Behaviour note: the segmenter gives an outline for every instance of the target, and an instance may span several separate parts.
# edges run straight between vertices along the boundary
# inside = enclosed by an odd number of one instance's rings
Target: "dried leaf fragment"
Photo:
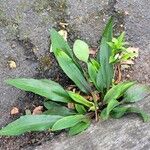
[[[117,75],[117,80],[114,82],[117,84],[121,82],[122,76],[121,69],[121,65],[117,65],[118,74]]]
[[[43,106],[37,106],[39,107],[35,107],[35,109],[33,111],[32,115],[35,115],[42,114]]]
[[[66,42],[67,40],[67,38],[68,34],[66,30],[61,30],[57,32],[63,37]],[[51,44],[50,51],[51,52],[53,52],[52,47],[52,46]]]
[[[11,60],[9,61],[8,62],[9,66],[11,69],[15,69],[17,66],[16,67],[16,62],[12,60]]]
[[[60,22],[59,25],[64,28],[69,25],[67,24],[69,23]]]
[[[90,48],[90,52],[89,52],[94,58],[97,53],[97,48]]]
[[[66,42],[67,40],[67,35],[68,35],[66,30],[61,30],[58,32],[65,40]]]
[[[28,109],[26,109],[25,112],[26,115],[31,115],[32,114],[30,110]]]
[[[68,108],[70,109],[74,109],[75,108],[74,103],[68,103]]]
[[[17,107],[13,107],[10,113],[11,115],[15,115],[19,113],[19,109]]]
[[[137,58],[139,55],[139,48],[131,47],[129,47],[129,49],[128,47],[126,51],[132,53],[134,53],[136,55],[133,57]]]

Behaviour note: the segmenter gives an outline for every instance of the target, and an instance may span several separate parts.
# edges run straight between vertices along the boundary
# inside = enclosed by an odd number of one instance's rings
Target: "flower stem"
[[[97,97],[95,93],[96,92],[91,92],[91,94],[93,98],[95,109],[95,119],[97,123],[99,119],[98,115],[98,111],[97,107],[98,107],[97,101]]]

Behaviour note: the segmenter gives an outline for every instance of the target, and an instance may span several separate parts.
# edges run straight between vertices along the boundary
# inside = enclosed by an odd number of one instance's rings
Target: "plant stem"
[[[119,64],[121,63],[117,64],[118,76],[117,80],[114,82],[117,84],[121,81],[122,77],[121,68],[121,64]]]
[[[95,119],[97,123],[99,119],[98,115],[97,106],[98,108],[97,99],[95,92],[91,92],[92,97],[93,97],[95,108]]]

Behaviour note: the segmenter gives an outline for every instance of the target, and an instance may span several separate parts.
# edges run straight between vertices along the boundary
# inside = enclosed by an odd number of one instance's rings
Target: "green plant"
[[[89,46],[84,42],[80,40],[76,40],[73,46],[73,52],[66,41],[54,29],[50,30],[51,37],[52,43],[52,49],[55,56],[59,64],[62,69],[70,79],[74,82],[76,86],[75,90],[71,91],[66,90],[62,86],[55,82],[50,80],[44,79],[36,80],[38,79],[27,79],[23,78],[15,79],[10,79],[5,82],[22,90],[33,92],[46,98],[44,102],[44,106],[45,110],[42,115],[26,115],[21,117],[0,130],[0,135],[17,135],[32,131],[42,131],[48,129],[54,131],[65,129],[69,130],[69,134],[72,135],[78,134],[89,127],[93,118],[97,121],[100,119],[105,120],[110,117],[115,118],[119,118],[126,114],[131,113],[136,113],[140,115],[146,123],[150,118],[146,113],[142,111],[135,107],[128,105],[141,100],[150,94],[150,87],[134,82],[124,82],[114,85],[112,82],[114,78],[114,69],[115,63],[118,63],[119,59],[112,61],[114,56],[119,53],[127,49],[124,46],[124,32],[117,38],[112,38],[113,32],[113,19],[111,18],[108,23],[103,33],[99,52],[98,52],[96,60],[89,57]],[[86,65],[85,69],[81,67],[79,60],[84,62]],[[74,107],[66,107],[71,103]]]
[[[127,44],[129,43],[125,42],[125,32],[122,32],[120,36],[116,38],[112,38],[112,41],[110,42],[108,42],[108,44],[111,48],[112,49],[112,53],[109,59],[109,62],[112,63],[120,63],[128,60],[135,59],[133,58],[137,57],[137,53],[128,48],[127,49]]]

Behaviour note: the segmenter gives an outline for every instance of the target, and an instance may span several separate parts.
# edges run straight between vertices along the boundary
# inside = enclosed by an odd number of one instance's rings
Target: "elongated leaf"
[[[72,58],[73,61],[77,66],[82,73],[83,71],[80,65],[75,57],[74,57],[72,49],[70,48],[67,42],[68,41],[65,41],[63,37],[54,29],[51,29],[50,32],[52,45],[52,49],[55,54],[57,51],[57,49],[61,49],[62,50],[71,58]]]
[[[51,29],[50,32],[52,44],[52,48],[54,52],[55,51],[58,49],[61,49],[68,55],[72,58],[73,57],[73,53],[71,49],[68,44],[64,39],[55,29]]]
[[[99,91],[103,93],[101,94],[104,95],[106,90],[106,83],[102,81],[104,81],[104,79],[102,73],[102,72],[101,68],[100,68],[97,74],[96,80],[96,84]]]
[[[88,122],[80,122],[74,126],[70,128],[69,132],[69,136],[70,134],[72,136],[80,133],[87,129],[90,125],[90,121],[86,121]]]
[[[145,85],[141,84],[136,84],[132,86],[125,92],[123,101],[128,102],[136,102],[141,100],[145,98],[150,95],[150,86]]]
[[[24,134],[22,133],[33,131],[41,131],[51,128],[55,122],[62,118],[62,116],[54,115],[26,115],[21,117],[15,121],[11,123],[5,127],[0,130],[0,135],[13,135],[11,136],[17,135]]]
[[[89,54],[89,47],[84,41],[80,40],[76,40],[74,44],[73,49],[75,55],[78,59],[87,63],[88,62]]]
[[[112,112],[111,111],[111,116],[114,118],[119,118],[128,113],[135,113],[141,116],[144,122],[146,122],[150,121],[150,116],[146,113],[145,112],[140,110],[140,109],[133,107],[127,107],[122,106],[114,108]]]
[[[121,106],[117,106],[119,107],[114,108],[111,113],[111,117],[118,119],[125,115],[125,114],[127,111],[128,107]]]
[[[100,50],[98,54],[98,60],[101,65],[101,67],[98,73],[97,78],[97,83],[99,90],[99,91],[104,92],[104,91],[109,89],[111,84],[112,84],[113,74],[114,74],[113,69],[113,65],[109,63],[109,59],[111,55],[112,51],[108,44],[106,44],[112,40],[113,24],[113,19],[111,18],[106,26],[106,27],[102,36],[102,38],[100,46]]]
[[[94,59],[91,58],[90,61],[97,71],[97,73],[100,67],[100,65],[98,61]]]
[[[94,61],[88,62],[87,66],[88,64],[88,73],[92,82],[93,82],[96,87],[97,87],[97,83],[96,82],[98,71],[100,67],[99,63],[98,65],[97,62],[93,60]]]
[[[117,100],[112,99],[108,104],[106,109],[106,113],[108,117],[109,115],[109,114],[114,108],[120,104]]]
[[[12,79],[6,80],[6,84],[7,83],[10,85],[15,86],[15,87],[25,91],[33,92],[34,93],[45,97],[51,100],[56,101],[63,102],[67,103],[72,101],[71,100],[68,94],[63,88],[62,86],[61,86],[57,83],[53,81],[44,79],[41,80],[33,79],[17,78],[19,79]]]
[[[83,114],[87,113],[86,112],[86,110],[83,105],[77,104],[75,104],[75,107],[78,113]]]
[[[48,110],[44,112],[44,114],[49,115],[56,115],[67,116],[71,115],[76,114],[73,110],[71,110],[66,107],[51,101],[47,101],[43,103],[45,104],[44,105]]]
[[[112,87],[106,94],[104,98],[104,102],[109,103],[109,101],[111,101],[113,99],[117,99],[124,94],[125,91],[129,88],[135,84],[135,82],[124,82],[122,83],[121,83],[117,85]]]
[[[87,100],[85,98],[78,94],[70,91],[68,91],[68,93],[72,99],[76,102],[88,107],[92,107],[94,104],[94,103]]]
[[[55,53],[55,56],[58,61],[58,62],[62,69],[71,80],[77,85],[80,90],[86,93],[90,92],[91,90],[89,85],[85,79],[81,72],[78,68],[74,63],[70,57],[65,53],[61,50],[57,50],[57,53]]]
[[[52,129],[53,131],[65,129],[75,126],[76,124],[83,121],[87,119],[86,116],[82,115],[71,115],[73,116],[68,116],[63,118],[59,120],[53,125]]]
[[[101,118],[104,120],[107,120],[108,119],[111,112],[114,108],[120,104],[117,100],[113,100],[113,98],[108,104],[106,108],[102,110],[101,114]]]
[[[101,112],[100,114],[100,118],[103,120],[107,120],[108,119],[107,110],[105,107]]]
[[[139,108],[131,107],[129,109],[128,107],[127,113],[135,113],[141,116],[144,122],[146,122],[150,121],[150,116],[143,111],[138,109]]]

